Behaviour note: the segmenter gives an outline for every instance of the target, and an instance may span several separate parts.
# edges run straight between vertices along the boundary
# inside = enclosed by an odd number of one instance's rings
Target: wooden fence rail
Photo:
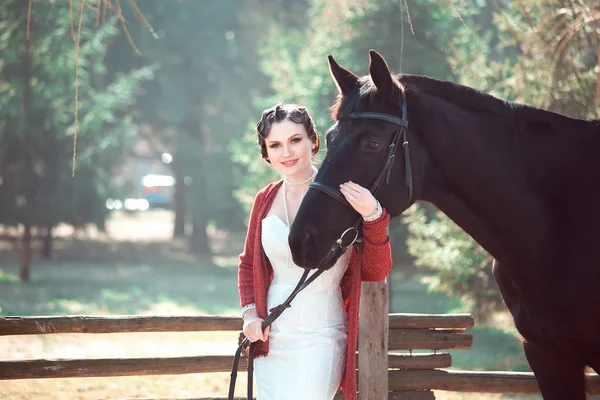
[[[452,363],[450,353],[437,353],[437,350],[465,350],[471,348],[473,337],[465,331],[473,326],[473,317],[465,314],[441,315],[409,314],[389,314],[388,333],[387,382],[389,393],[388,399],[407,400],[435,400],[432,390],[513,394],[531,394],[539,392],[534,376],[530,373],[465,371],[448,370]],[[184,357],[146,358],[70,359],[0,360],[0,380],[147,375],[162,375],[219,372],[229,372],[233,359],[232,355],[203,355]],[[235,316],[65,316],[61,317],[0,317],[0,335],[30,335],[72,333],[202,332],[211,331],[240,331],[242,327],[241,319]],[[587,376],[589,394],[600,394],[600,379],[596,374]],[[434,352],[425,354],[396,354],[397,350],[430,350]],[[221,400],[225,397],[206,397],[198,400]],[[239,368],[244,371],[247,363],[243,359]]]
[[[390,390],[411,390],[428,389],[463,392],[518,394],[533,394],[540,393],[533,373],[521,372],[498,372],[476,371],[444,370],[437,369],[420,371],[408,370],[390,370],[389,375]],[[587,377],[588,387],[588,394],[600,394],[600,376],[590,373]]]
[[[242,322],[239,316],[62,316],[58,317],[52,316],[16,317],[9,316],[0,318],[0,335],[50,334],[59,333],[96,333],[161,332],[236,331],[242,330]],[[389,314],[389,328],[394,329],[471,329],[474,323],[472,316],[465,314]]]
[[[234,356],[212,355],[205,356],[154,358],[69,359],[47,359],[4,361],[0,361],[0,380],[33,379],[79,377],[135,376],[146,375],[161,375],[224,372],[230,372]],[[425,370],[437,368],[446,368],[451,366],[451,358],[449,354],[417,354],[413,355],[395,354],[388,354],[388,368],[393,369],[404,369]],[[240,370],[244,371],[247,367],[246,360],[242,359],[240,363]]]
[[[0,335],[54,334],[59,333],[124,333],[133,332],[137,333],[144,332],[195,332],[218,331],[241,331],[242,327],[241,317],[231,316],[97,316],[25,317],[8,317],[0,317]]]

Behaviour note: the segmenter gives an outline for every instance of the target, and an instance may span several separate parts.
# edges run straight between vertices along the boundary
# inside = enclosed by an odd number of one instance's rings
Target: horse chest
[[[495,264],[493,272],[505,302],[514,319],[516,328],[525,339],[536,342],[544,347],[562,346],[572,337],[577,337],[586,341],[593,338],[586,338],[585,327],[580,326],[583,320],[577,311],[578,294],[568,282],[563,281],[559,284],[545,276],[530,276],[527,282],[518,280],[510,275],[505,265]],[[596,330],[591,330],[589,334],[591,337]]]
[[[542,347],[581,355],[600,354],[600,312],[590,302],[567,289],[562,292],[554,290],[538,291],[534,296],[530,293],[515,293],[508,299],[509,309],[514,319],[516,328],[525,339],[536,343]]]

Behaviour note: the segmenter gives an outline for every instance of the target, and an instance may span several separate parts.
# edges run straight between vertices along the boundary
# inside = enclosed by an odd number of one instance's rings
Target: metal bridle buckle
[[[347,233],[352,230],[356,231],[355,232],[355,236],[351,243],[346,246],[347,247],[349,247],[353,245],[356,241],[358,237],[358,229],[354,228],[355,227],[350,227],[345,230],[340,237],[336,242],[339,246],[340,248],[344,248],[343,243],[343,239],[346,234]]]

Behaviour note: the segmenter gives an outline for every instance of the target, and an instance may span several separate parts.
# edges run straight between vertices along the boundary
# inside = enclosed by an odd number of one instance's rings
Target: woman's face
[[[270,162],[277,170],[285,176],[290,178],[297,177],[303,177],[310,166],[310,162],[314,145],[310,139],[304,125],[295,123],[287,119],[273,124],[265,141]]]

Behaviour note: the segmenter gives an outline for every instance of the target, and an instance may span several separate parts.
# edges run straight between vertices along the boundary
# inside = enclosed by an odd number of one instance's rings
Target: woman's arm
[[[259,210],[263,200],[263,192],[261,191],[256,196],[251,211],[245,243],[243,251],[239,257],[240,261],[238,265],[238,288],[240,299],[240,304],[243,309],[255,303],[254,296],[253,262],[255,249],[254,245],[257,233],[258,226]]]
[[[242,309],[242,317],[244,321],[243,328],[244,335],[252,342],[259,340],[266,341],[270,330],[268,326],[263,333],[261,326],[264,319],[259,317],[255,307],[254,288],[254,279],[253,262],[255,250],[254,245],[259,224],[258,223],[260,212],[264,197],[262,191],[257,194],[252,207],[244,249],[240,256],[240,261],[238,267],[238,287]]]
[[[366,281],[381,281],[387,276],[391,269],[392,265],[390,241],[387,230],[388,228],[390,217],[375,198],[369,190],[353,182],[349,181],[340,185],[340,191],[353,208],[363,217],[362,227],[364,247],[362,251],[362,261],[361,280]]]
[[[381,281],[388,275],[392,267],[392,262],[390,240],[388,233],[388,229],[390,217],[384,208],[380,217],[373,221],[362,221],[363,242],[363,246],[361,278],[364,281]]]

